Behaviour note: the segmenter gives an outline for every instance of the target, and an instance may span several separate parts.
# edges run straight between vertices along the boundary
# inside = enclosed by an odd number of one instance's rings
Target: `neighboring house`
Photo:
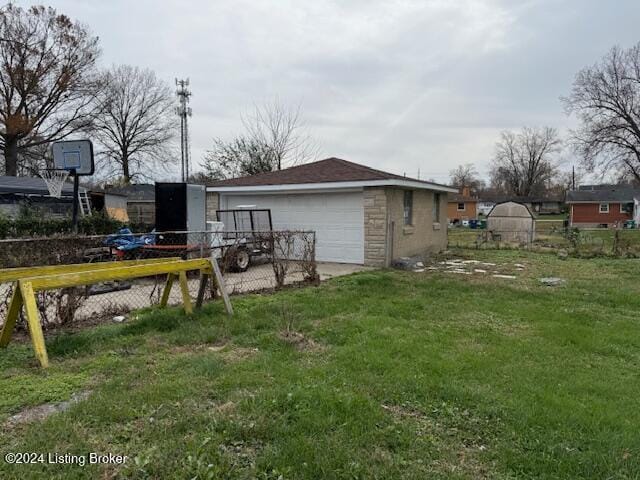
[[[609,185],[588,185],[579,187],[579,189],[567,192],[566,202],[570,209],[570,225],[578,227],[617,227],[630,220],[638,220],[638,200],[640,200],[640,189],[627,186]]]
[[[526,204],[530,208],[532,212],[538,215],[557,214],[562,214],[565,210],[565,203],[564,198],[552,195],[547,196],[533,197],[516,197],[515,201]]]
[[[155,225],[155,184],[131,184],[118,187],[109,187],[105,189],[106,192],[116,194],[127,196],[127,212],[130,223],[137,224]]]
[[[494,201],[489,200],[479,199],[477,205],[477,210],[479,215],[482,215],[487,216],[491,211],[496,204],[496,202]]]
[[[564,198],[555,195],[535,196],[519,196],[497,195],[484,195],[478,202],[478,212],[486,216],[496,204],[511,201],[525,205],[533,213],[537,215],[558,214],[565,212],[565,205]]]
[[[476,219],[478,212],[478,198],[471,196],[469,187],[463,187],[460,192],[449,195],[448,200],[447,216],[450,223],[458,223],[464,220]]]
[[[34,207],[54,217],[59,217],[70,216],[73,208],[73,184],[68,181],[63,185],[61,198],[51,197],[44,180],[37,177],[26,177],[0,176],[0,214],[11,217],[17,216],[22,206]],[[86,194],[84,187],[80,187],[78,192],[82,195]]]
[[[115,193],[111,191],[108,192],[98,188],[94,188],[89,191],[89,196],[91,201],[91,205],[94,210],[100,212],[104,211],[108,217],[123,222],[129,222],[127,207],[127,197],[125,194]]]
[[[291,229],[312,230],[316,232],[316,257],[318,261],[325,261],[362,264],[374,266],[386,266],[399,257],[435,252],[447,247],[446,213],[447,193],[456,193],[454,188],[389,173],[337,158],[323,160],[282,170],[215,182],[207,188],[207,220],[215,220],[216,209],[232,209],[240,205],[253,205],[271,210],[274,229]]]

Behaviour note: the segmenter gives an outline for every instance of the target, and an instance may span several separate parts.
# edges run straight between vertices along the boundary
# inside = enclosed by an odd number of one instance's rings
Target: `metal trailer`
[[[223,264],[237,271],[246,271],[250,265],[252,258],[270,253],[271,247],[268,235],[273,231],[271,211],[266,209],[236,208],[238,209],[216,210],[217,221],[222,224],[219,241],[223,260]]]

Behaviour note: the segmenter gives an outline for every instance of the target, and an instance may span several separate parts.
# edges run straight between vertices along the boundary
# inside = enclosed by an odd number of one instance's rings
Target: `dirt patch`
[[[321,352],[326,350],[326,346],[319,343],[299,332],[293,331],[283,331],[278,334],[279,338],[285,342],[293,346],[299,351],[304,351]]]
[[[212,351],[219,352],[224,361],[231,362],[235,362],[244,360],[252,357],[259,353],[259,348],[254,348],[240,347],[227,344],[223,348],[217,347],[211,347],[210,350]]]
[[[219,446],[220,451],[224,453],[230,460],[234,467],[243,469],[254,468],[257,456],[264,447],[260,441],[252,441],[236,440]]]
[[[36,421],[41,421],[54,414],[68,410],[72,406],[87,399],[92,392],[90,391],[85,391],[74,393],[69,400],[55,403],[49,403],[33,407],[29,407],[14,415],[8,418],[5,424],[8,428],[11,428],[19,425]]]
[[[195,344],[174,346],[170,348],[170,352],[174,354],[184,354],[203,353],[205,352],[218,354],[224,361],[231,362],[239,361],[251,357],[260,352],[258,348],[239,347],[229,343],[216,343],[212,344]]]
[[[456,438],[462,433],[457,426],[439,422],[422,411],[408,405],[396,405],[382,404],[381,407],[389,413],[395,420],[411,420],[416,427],[416,436],[436,437],[443,442],[437,446],[438,458],[431,462],[431,468],[451,474],[464,475],[476,479],[494,478],[492,471],[492,465],[488,465],[482,462],[479,455],[488,448],[485,444],[471,441],[463,434],[461,438]],[[470,413],[465,410],[455,414],[471,419]]]

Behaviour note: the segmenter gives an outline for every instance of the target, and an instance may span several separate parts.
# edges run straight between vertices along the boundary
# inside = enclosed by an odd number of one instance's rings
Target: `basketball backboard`
[[[93,146],[90,140],[76,140],[72,141],[66,141],[54,142],[52,148],[54,165],[56,169],[71,171],[75,169],[76,175],[83,176],[92,175],[94,172]]]

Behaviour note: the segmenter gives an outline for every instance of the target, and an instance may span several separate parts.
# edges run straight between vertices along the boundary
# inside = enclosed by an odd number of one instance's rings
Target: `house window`
[[[465,203],[462,202],[457,204],[457,210],[460,211],[465,211]]]
[[[439,223],[440,221],[440,194],[438,193],[434,193],[433,211],[432,214],[433,222],[435,223]]]
[[[404,190],[404,225],[412,225],[413,215],[413,191],[409,190]]]
[[[632,214],[633,212],[633,203],[620,203],[620,213]]]
[[[600,204],[599,205],[599,213],[604,214],[609,213],[609,204],[607,203],[602,203]]]

